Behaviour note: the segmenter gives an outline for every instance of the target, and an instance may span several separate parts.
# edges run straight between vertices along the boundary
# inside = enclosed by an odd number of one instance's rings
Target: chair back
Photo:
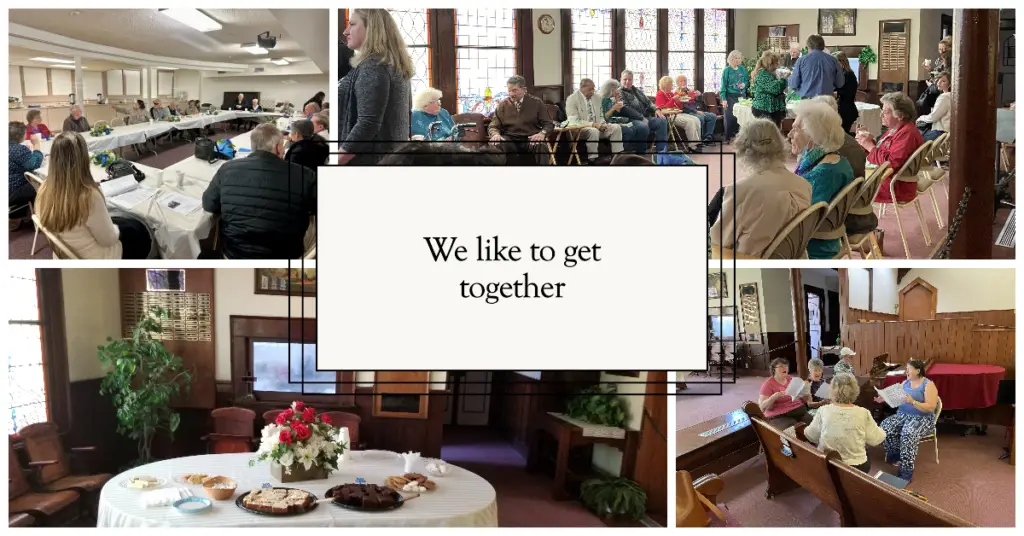
[[[948,132],[944,132],[937,138],[933,140],[932,149],[927,159],[928,162],[938,163],[948,155],[948,141],[950,136]]]
[[[17,453],[15,449],[13,440],[9,437],[9,500],[12,500],[25,494],[31,492],[31,485],[27,478],[19,461]]]
[[[855,101],[860,102],[867,102],[868,100],[868,95],[865,91],[859,90],[857,90],[855,97]]]
[[[61,239],[55,234],[42,225],[37,215],[32,213],[31,218],[37,229],[43,232],[51,246],[53,251],[53,256],[58,259],[79,259],[76,253]]]
[[[721,115],[721,108],[718,94],[714,92],[706,92],[701,95],[707,111],[708,111],[717,115]]]
[[[872,173],[866,177],[862,187],[848,213],[864,215],[869,214],[873,211],[872,205],[885,180],[893,173],[887,160],[874,169]]]
[[[42,185],[44,179],[35,174],[31,172],[25,172],[25,177],[27,182],[32,185],[37,192]]]
[[[266,425],[274,424],[278,416],[285,411],[282,409],[277,409],[275,410],[269,410],[263,413],[263,418]]]
[[[214,433],[251,436],[253,432],[256,413],[250,409],[237,407],[227,407],[225,408],[218,408],[211,411]]]
[[[933,144],[933,140],[928,140],[918,147],[908,160],[904,164],[900,170],[895,173],[893,177],[894,181],[909,182],[917,182],[918,179],[917,174],[925,157],[930,154],[931,148]]]
[[[829,205],[826,212],[812,238],[824,240],[837,239],[846,235],[845,220],[854,203],[858,200],[858,195],[866,178],[858,177],[845,186],[835,197]]]
[[[760,256],[764,259],[797,259],[802,257],[806,251],[807,246],[819,224],[829,209],[829,205],[823,201],[812,205],[796,216],[776,237]]]
[[[676,499],[676,527],[706,527],[710,525],[711,520],[698,497],[698,491],[694,488],[692,476],[688,471],[681,470],[676,472],[676,486],[677,490]]]
[[[331,419],[333,427],[338,428],[347,427],[349,430],[350,448],[355,445],[359,445],[359,431],[361,420],[359,415],[352,413],[340,411],[331,411],[322,413]]]
[[[937,402],[933,423],[936,424],[938,423],[942,410],[942,404],[941,397],[937,398]]]
[[[29,461],[36,462],[55,460],[58,462],[44,466],[39,473],[40,477],[40,484],[49,484],[70,474],[70,462],[62,444],[56,424],[49,422],[42,422],[29,425],[19,430],[19,435],[22,439]]]

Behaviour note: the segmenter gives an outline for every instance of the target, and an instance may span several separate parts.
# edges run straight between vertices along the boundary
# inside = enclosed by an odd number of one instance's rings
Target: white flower
[[[295,461],[295,455],[291,448],[280,455],[278,459],[278,463],[283,466],[290,469]],[[288,472],[290,475],[290,470]]]
[[[309,470],[313,464],[315,460],[316,456],[309,447],[301,447],[296,449],[296,453],[297,461],[303,465],[307,471]]]

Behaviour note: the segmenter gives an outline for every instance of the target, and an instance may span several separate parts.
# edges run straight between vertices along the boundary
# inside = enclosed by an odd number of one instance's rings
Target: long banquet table
[[[322,527],[497,527],[496,491],[486,480],[467,470],[454,466],[446,476],[432,479],[438,484],[435,490],[424,493],[395,510],[382,512],[362,512],[345,509],[330,503],[323,503],[305,514],[281,517],[254,514],[236,506],[235,501],[240,495],[268,483],[274,486],[293,487],[307,491],[323,499],[328,488],[363,478],[369,484],[383,485],[387,476],[401,476],[404,472],[404,462],[396,453],[384,451],[354,451],[328,479],[281,484],[272,477],[267,463],[249,464],[255,453],[205,455],[163,460],[127,471],[112,478],[101,490],[99,502],[98,527]],[[159,489],[174,487],[190,489],[197,497],[208,497],[200,486],[188,486],[177,483],[175,478],[188,473],[203,473],[231,478],[237,482],[239,488],[229,501],[213,501],[213,509],[197,514],[181,514],[170,506],[144,507],[143,494],[150,492],[123,487],[122,482],[135,476],[147,476],[167,480]]]
[[[859,114],[859,123],[875,137],[881,135],[881,108],[877,105],[864,102],[856,102]],[[751,105],[746,103],[737,103],[734,107],[733,112],[737,121],[741,128],[749,121],[754,118]],[[787,102],[787,117],[794,118],[793,110],[796,102]]]

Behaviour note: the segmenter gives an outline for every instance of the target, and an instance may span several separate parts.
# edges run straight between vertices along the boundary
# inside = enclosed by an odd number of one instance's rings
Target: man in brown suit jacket
[[[554,124],[548,113],[546,105],[538,98],[527,94],[525,78],[515,75],[507,80],[507,86],[509,97],[499,104],[492,115],[488,131],[492,143],[502,145],[506,153],[530,154],[529,158],[523,158],[521,163],[526,164],[533,160],[542,165],[548,163],[549,150],[545,141],[554,129]]]

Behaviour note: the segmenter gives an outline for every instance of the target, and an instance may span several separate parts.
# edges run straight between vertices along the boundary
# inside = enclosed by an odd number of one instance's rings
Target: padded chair
[[[277,409],[275,410],[269,410],[264,412],[262,416],[266,425],[274,424],[278,416],[285,411],[282,409]]]
[[[54,259],[79,259],[76,253],[61,239],[42,225],[37,215],[32,214],[31,218],[37,230],[42,231],[52,249]]]
[[[923,159],[924,161],[918,171],[918,196],[928,193],[931,199],[937,223],[939,229],[945,227],[934,191],[933,186],[939,184],[945,184],[948,172],[943,166],[940,160],[944,155],[944,150],[949,134],[943,133],[933,141],[932,149]],[[948,187],[946,193],[948,203]]]
[[[864,177],[858,177],[851,182],[838,192],[828,207],[826,214],[822,219],[812,238],[823,240],[840,239],[840,251],[834,258],[841,259],[847,256],[847,250],[841,245],[846,235],[845,220],[851,208],[857,200],[865,179]]]
[[[330,411],[322,413],[331,419],[332,425],[337,428],[346,427],[349,429],[349,437],[352,450],[363,450],[367,446],[360,442],[359,427],[360,429],[361,418],[358,414],[340,411]]]
[[[716,115],[716,124],[714,134],[724,133],[724,119],[720,96],[714,92],[706,92],[701,95],[701,98],[704,105],[704,111],[712,113]]]
[[[81,493],[98,491],[113,475],[104,473],[84,475],[72,475],[71,456],[82,455],[96,452],[96,446],[87,446],[64,449],[56,424],[49,422],[31,424],[18,431],[24,443],[26,452],[30,461],[35,462],[53,461],[39,470],[39,484],[48,491],[62,491],[71,490]]]
[[[73,512],[80,506],[80,493],[71,490],[54,492],[34,489],[25,473],[37,472],[40,468],[54,464],[57,460],[48,460],[41,462],[30,462],[28,470],[22,468],[13,444],[9,439],[9,526],[20,526],[28,521],[22,516],[29,516],[33,521],[37,521],[44,525],[50,524],[52,518]]]
[[[932,242],[926,221],[923,214],[918,193],[916,191],[913,200],[905,202],[897,202],[895,198],[895,186],[897,182],[912,182],[916,185],[919,181],[917,173],[925,156],[930,152],[933,142],[929,140],[924,142],[911,156],[900,170],[893,175],[889,185],[889,190],[899,230],[907,259],[911,258],[909,249],[899,212],[901,208],[913,205],[919,218],[926,246],[931,246]],[[880,206],[879,218],[884,217],[886,206],[890,203],[885,203]]]
[[[249,409],[237,407],[216,408],[211,413],[213,424],[213,432],[200,438],[208,443],[208,452],[213,454],[232,453],[243,453],[252,452],[252,447],[259,440],[253,436],[256,413]]]
[[[806,258],[807,246],[815,231],[829,209],[829,203],[819,202],[812,205],[796,216],[776,237],[760,256],[763,259],[793,259]]]
[[[848,213],[864,215],[873,213],[873,202],[886,178],[892,174],[889,163],[885,162],[873,171],[871,175],[865,178],[862,188],[858,194],[856,199]],[[852,253],[855,248],[865,260],[872,257],[882,258],[882,252],[877,240],[875,229],[866,233],[853,235],[847,235],[843,238],[847,257],[852,258]],[[864,250],[865,246],[870,247],[870,252],[865,255]]]
[[[937,436],[937,430],[936,433],[921,437],[918,445],[930,442],[934,444],[935,456],[935,461],[938,466],[939,460]],[[942,409],[942,402],[940,397],[937,402],[934,419],[934,425],[938,423]]]

